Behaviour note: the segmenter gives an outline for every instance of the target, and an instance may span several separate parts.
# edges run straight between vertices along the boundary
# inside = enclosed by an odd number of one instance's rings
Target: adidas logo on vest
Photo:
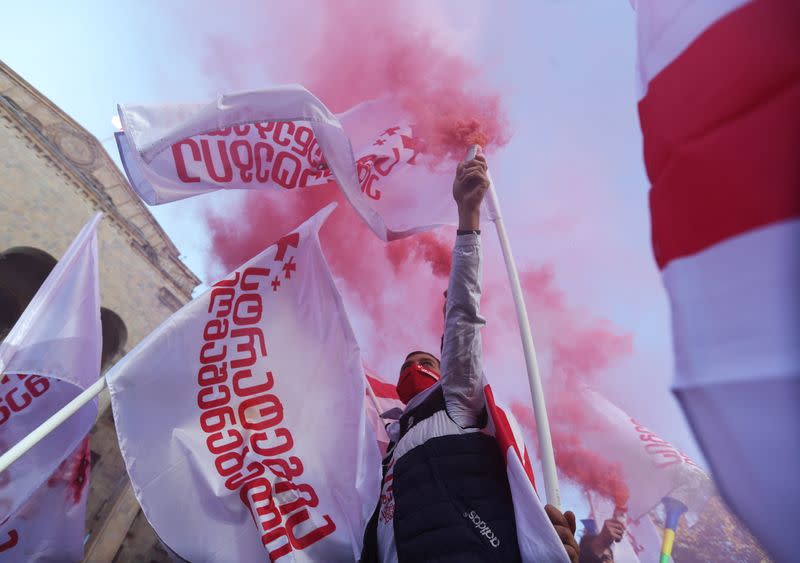
[[[485,523],[473,509],[471,511],[462,513],[463,517],[471,521],[480,534],[488,539],[493,548],[498,548],[500,545],[500,540],[492,531],[486,522]]]

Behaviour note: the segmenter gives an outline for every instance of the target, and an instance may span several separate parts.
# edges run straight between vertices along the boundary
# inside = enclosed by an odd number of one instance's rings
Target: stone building
[[[11,327],[56,262],[86,222],[98,210],[105,214],[98,231],[103,337],[103,370],[112,364],[188,300],[199,279],[180,261],[178,251],[128,184],[99,141],[0,60],[0,246],[0,333]],[[136,501],[120,455],[107,395],[101,396],[99,416],[91,435],[92,467],[86,526],[85,561],[157,561],[168,560]]]

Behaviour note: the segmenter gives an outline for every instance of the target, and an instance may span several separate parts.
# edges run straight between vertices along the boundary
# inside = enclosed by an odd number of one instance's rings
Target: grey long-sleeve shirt
[[[453,254],[453,263],[449,281],[445,318],[445,327],[441,362],[442,384],[448,412],[452,419],[463,428],[474,426],[484,406],[482,352],[480,329],[485,325],[485,320],[480,316],[481,278],[481,253],[480,236],[475,233],[457,236]]]
[[[415,408],[431,393],[441,385],[447,412],[441,411],[426,419],[425,423],[414,426],[398,441],[400,423],[394,422],[387,429],[390,437],[396,444],[392,450],[387,473],[382,484],[381,503],[377,528],[379,559],[384,563],[397,562],[393,526],[394,503],[392,485],[394,463],[408,451],[430,439],[442,436],[478,432],[477,425],[485,405],[480,330],[486,322],[479,314],[481,269],[481,253],[480,236],[474,233],[457,236],[453,252],[453,261],[448,289],[440,380],[433,386],[414,397],[406,406],[406,410]]]
[[[462,428],[475,427],[485,404],[483,390],[484,382],[482,360],[482,350],[480,330],[485,324],[485,319],[480,316],[480,305],[482,269],[481,265],[482,257],[480,235],[474,234],[457,235],[453,251],[453,261],[449,280],[441,364],[441,379],[438,383],[415,397],[406,405],[406,411],[420,404],[438,385],[443,387],[448,416]],[[392,430],[392,425],[389,429],[390,438],[397,439]]]

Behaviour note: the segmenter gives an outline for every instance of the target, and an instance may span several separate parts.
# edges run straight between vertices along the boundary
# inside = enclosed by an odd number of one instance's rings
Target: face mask
[[[440,374],[436,371],[418,364],[412,364],[402,371],[396,388],[400,399],[406,405],[414,396],[435,384],[440,379]]]

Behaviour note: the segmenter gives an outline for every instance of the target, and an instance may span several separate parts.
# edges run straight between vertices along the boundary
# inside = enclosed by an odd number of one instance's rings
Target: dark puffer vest
[[[495,438],[479,432],[430,438],[398,459],[394,468],[393,492],[395,504],[393,525],[399,563],[434,562],[470,563],[487,562],[520,562],[513,505],[504,461]],[[445,409],[444,395],[440,387],[410,412],[405,412],[400,419],[400,440],[411,428],[424,424],[435,413]],[[361,563],[378,563],[377,522],[380,504],[372,515],[365,532]],[[391,453],[384,461],[385,466],[391,458]]]

